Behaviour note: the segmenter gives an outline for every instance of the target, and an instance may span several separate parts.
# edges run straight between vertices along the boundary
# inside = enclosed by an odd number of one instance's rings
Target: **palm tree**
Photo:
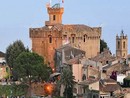
[[[73,89],[74,81],[74,77],[72,71],[71,72],[70,68],[66,67],[64,68],[63,69],[63,70],[61,74],[60,84],[64,86],[65,88],[64,93],[64,97],[67,98],[72,98],[73,96]]]

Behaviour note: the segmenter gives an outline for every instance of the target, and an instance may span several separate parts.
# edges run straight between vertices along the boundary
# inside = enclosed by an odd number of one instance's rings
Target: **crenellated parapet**
[[[43,30],[43,28],[30,28],[29,30],[30,38],[39,38],[44,37],[44,33],[48,31],[47,30]]]
[[[45,26],[46,27],[38,28],[30,28],[29,30],[30,38],[48,38],[50,34],[53,38],[55,37],[59,37],[57,38],[61,37],[62,33],[61,32],[61,28],[59,28],[56,26],[49,27]]]
[[[49,7],[47,8],[48,14],[60,14],[58,13],[63,14],[64,12],[64,8],[55,8]]]
[[[100,39],[101,37],[101,27],[93,27],[95,28],[84,25],[65,25],[63,26],[63,30],[62,34],[63,36],[72,37],[73,36],[77,39],[83,39],[83,38],[85,35],[86,39]]]

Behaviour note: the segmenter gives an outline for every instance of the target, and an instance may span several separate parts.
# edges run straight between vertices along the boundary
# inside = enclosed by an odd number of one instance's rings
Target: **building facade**
[[[81,25],[77,24],[71,25],[62,24],[62,16],[64,12],[64,8],[59,6],[61,5],[60,4],[56,4],[53,6],[48,6],[47,9],[49,16],[49,21],[45,21],[45,26],[44,26],[40,28],[30,28],[30,37],[32,41],[32,51],[33,51],[44,57],[45,61],[49,63],[52,68],[54,67],[54,59],[55,49],[56,49],[65,44],[69,44],[68,43],[72,46],[82,50],[86,52],[86,57],[89,58],[96,56],[100,51],[100,45],[101,31],[101,27],[90,27],[85,25]]]

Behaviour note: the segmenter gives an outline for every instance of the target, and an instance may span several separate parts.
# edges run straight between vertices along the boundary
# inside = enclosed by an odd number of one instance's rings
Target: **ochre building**
[[[45,61],[53,68],[54,66],[54,59],[55,49],[56,49],[65,44],[69,44],[73,46],[86,52],[86,57],[89,58],[96,56],[100,51],[100,45],[101,31],[101,27],[90,27],[85,25],[75,24],[62,24],[62,16],[64,12],[64,8],[59,5],[61,4],[56,4],[53,6],[48,6],[47,9],[49,16],[49,21],[45,21],[45,26],[38,28],[30,28],[30,37],[32,41],[32,51],[35,52],[44,57]]]

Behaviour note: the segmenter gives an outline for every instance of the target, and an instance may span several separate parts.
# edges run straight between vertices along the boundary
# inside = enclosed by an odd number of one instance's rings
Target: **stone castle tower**
[[[124,35],[123,29],[120,36],[117,35],[116,38],[116,56],[117,56],[121,57],[126,58],[128,54],[128,39],[127,35]]]
[[[64,8],[59,6],[61,5],[59,4],[55,4],[55,5],[51,7],[52,6],[47,7],[47,9],[49,16],[49,21],[45,21],[45,26],[44,26],[40,28],[30,28],[30,37],[32,41],[32,51],[33,51],[44,57],[45,61],[49,63],[52,68],[54,67],[54,59],[55,49],[57,49],[61,46],[65,44],[69,44],[72,46],[85,51],[86,53],[86,57],[90,58],[96,56],[100,51],[100,45],[101,31],[101,27],[90,27],[85,25],[81,25],[77,24],[71,25],[62,24],[62,15],[64,11]]]

